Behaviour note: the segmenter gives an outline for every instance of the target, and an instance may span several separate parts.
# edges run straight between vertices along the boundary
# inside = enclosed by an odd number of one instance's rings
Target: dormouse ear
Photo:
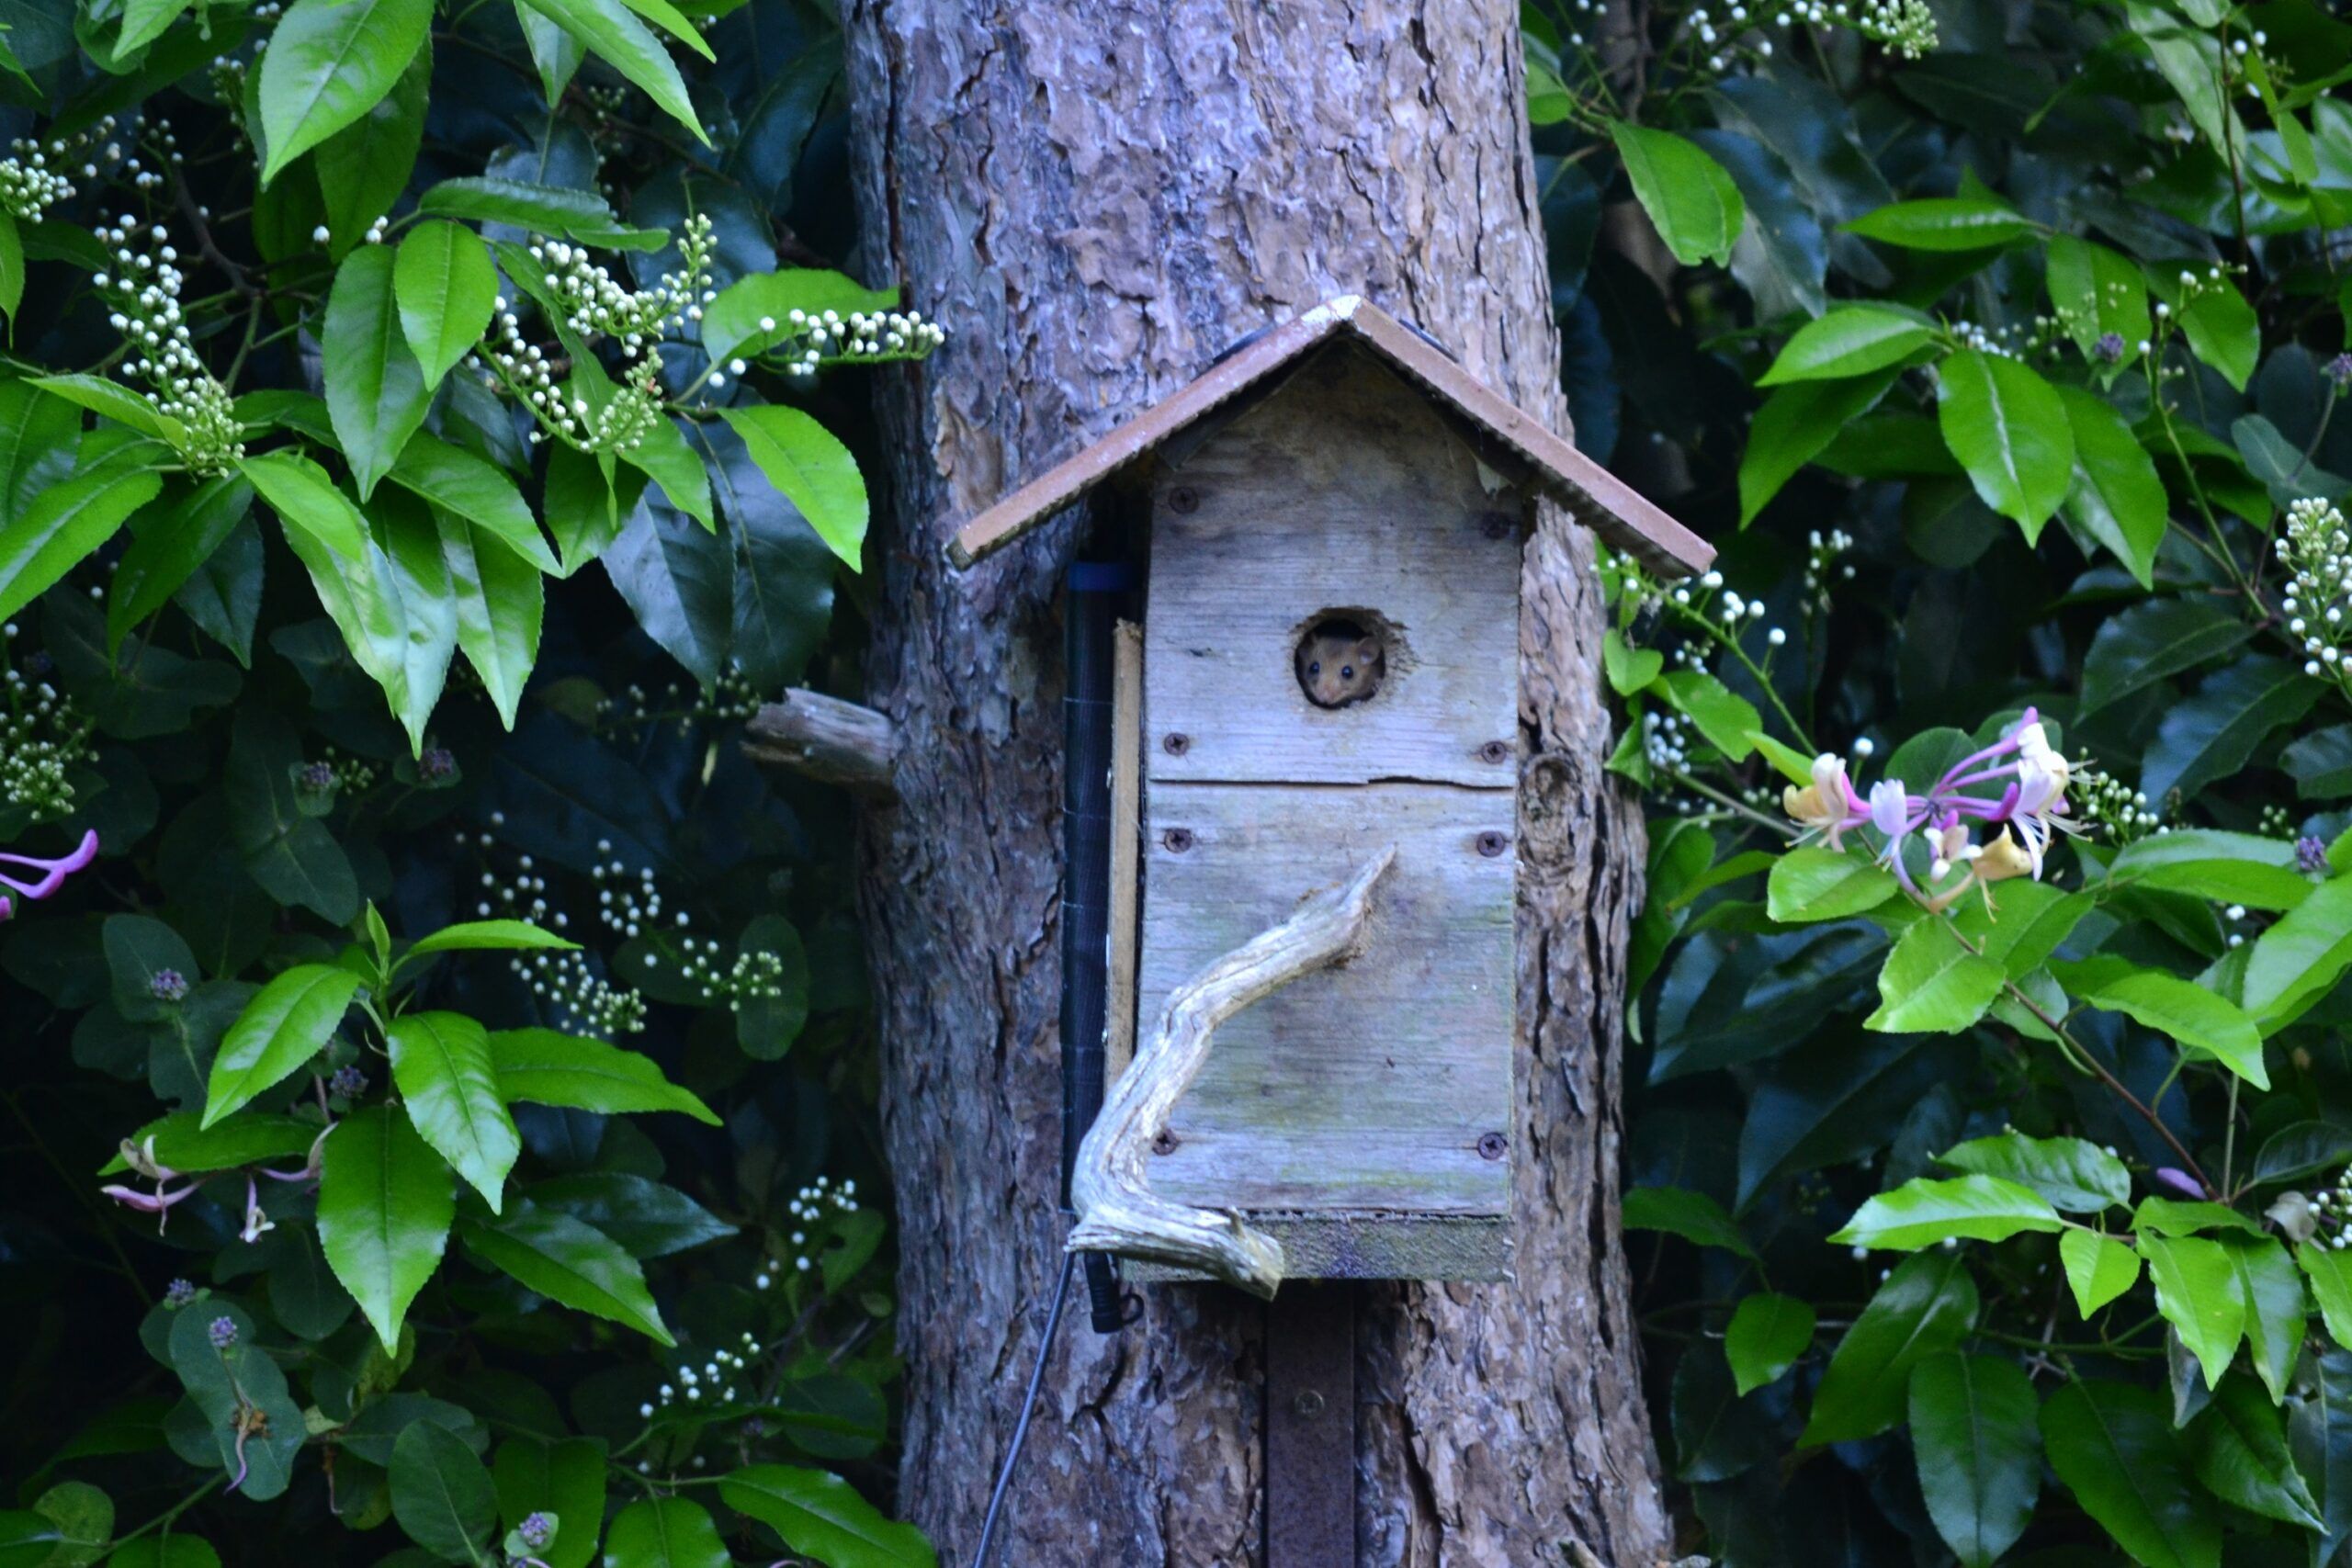
[[[1367,637],[1361,640],[1357,645],[1354,657],[1360,664],[1369,665],[1382,657],[1382,646],[1377,638]]]

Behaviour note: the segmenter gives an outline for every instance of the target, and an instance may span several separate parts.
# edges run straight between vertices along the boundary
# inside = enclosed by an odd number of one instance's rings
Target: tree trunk
[[[950,331],[943,352],[883,386],[885,536],[867,699],[898,725],[897,804],[876,804],[865,838],[864,906],[880,1011],[886,1137],[899,1188],[901,1339],[909,1377],[902,1504],[956,1561],[969,1552],[1028,1373],[1058,1265],[1057,814],[1061,728],[1057,581],[1082,525],[1074,515],[966,575],[943,562],[947,526],[1187,381],[1238,336],[1340,293],[1360,293],[1428,331],[1471,370],[1533,412],[1565,418],[1522,88],[1515,0],[1119,4],[1119,0],[845,0],[867,266]],[[1517,1283],[1367,1287],[1358,1293],[1357,1533],[1363,1564],[1651,1564],[1668,1554],[1617,1224],[1623,964],[1643,861],[1639,816],[1601,769],[1610,737],[1597,672],[1601,621],[1588,536],[1551,515],[1528,550],[1521,633],[1531,762],[1522,790]],[[1005,1564],[1249,1564],[1262,1558],[1263,1307],[1221,1287],[1148,1287],[1139,1325],[1099,1338],[1074,1310],[1049,1372],[1000,1551]]]

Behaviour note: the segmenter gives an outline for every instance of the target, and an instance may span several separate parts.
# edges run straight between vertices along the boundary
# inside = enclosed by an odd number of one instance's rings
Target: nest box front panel
[[[1178,1103],[1148,1174],[1156,1193],[1204,1207],[1238,1210],[1280,1237],[1298,1276],[1495,1278],[1508,1267],[1515,996],[1514,897],[1521,494],[1488,470],[1419,389],[1359,352],[1331,350],[1158,476],[1154,486],[1144,682],[1145,868],[1137,1027],[1150,1031],[1172,989],[1396,844],[1397,859],[1375,895],[1363,953],[1346,965],[1297,980],[1223,1023],[1199,1077]]]

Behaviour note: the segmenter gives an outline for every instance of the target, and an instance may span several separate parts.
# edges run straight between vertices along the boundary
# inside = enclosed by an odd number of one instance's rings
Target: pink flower
[[[94,829],[85,833],[79,846],[70,855],[58,859],[46,859],[0,852],[0,867],[18,867],[39,874],[37,880],[27,881],[0,868],[0,885],[28,900],[40,900],[54,894],[70,875],[86,867],[96,856],[99,838]],[[13,902],[4,894],[0,894],[0,920],[7,920],[14,913]]]

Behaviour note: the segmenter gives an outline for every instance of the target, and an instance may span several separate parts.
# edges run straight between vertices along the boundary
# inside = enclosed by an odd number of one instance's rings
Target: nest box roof
[[[1191,383],[970,520],[954,536],[948,555],[961,568],[1007,545],[1201,420],[1295,366],[1326,344],[1344,341],[1362,346],[1430,396],[1489,445],[1518,462],[1520,477],[1558,502],[1609,544],[1668,577],[1702,570],[1714,557],[1711,547],[1545,426],[1471,376],[1424,336],[1358,297],[1345,295],[1248,340]]]

